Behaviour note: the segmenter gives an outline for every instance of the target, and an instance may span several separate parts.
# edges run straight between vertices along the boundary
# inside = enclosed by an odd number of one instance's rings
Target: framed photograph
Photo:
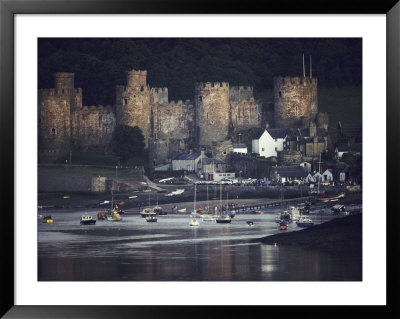
[[[395,265],[394,248],[393,188],[390,183],[396,179],[399,84],[400,4],[395,1],[355,1],[341,5],[336,2],[277,4],[264,8],[258,4],[225,8],[220,4],[188,4],[177,1],[7,1],[1,0],[1,127],[4,218],[2,270],[2,314],[5,318],[80,317],[112,318],[178,316],[215,311],[215,316],[253,306],[270,306],[273,311],[305,314],[310,306],[329,306],[340,315],[374,309],[378,313],[399,313],[394,300]]]

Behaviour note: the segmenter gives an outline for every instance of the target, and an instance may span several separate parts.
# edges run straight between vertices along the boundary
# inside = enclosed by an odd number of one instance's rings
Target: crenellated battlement
[[[69,98],[71,93],[78,95],[81,95],[82,93],[82,89],[80,88],[72,89],[72,90],[67,88],[63,89],[49,88],[47,89],[39,89],[39,94],[42,98],[51,97],[62,97]]]
[[[274,85],[278,86],[279,87],[286,87],[304,85],[304,86],[309,85],[317,85],[318,81],[317,82],[317,78],[301,77],[289,77],[285,76],[287,77],[278,77],[274,78]]]
[[[225,89],[229,89],[229,83],[227,82],[197,82],[195,86],[196,90],[214,90]]]
[[[131,87],[146,86],[147,84],[147,70],[130,70],[132,71],[127,72],[127,87]]]

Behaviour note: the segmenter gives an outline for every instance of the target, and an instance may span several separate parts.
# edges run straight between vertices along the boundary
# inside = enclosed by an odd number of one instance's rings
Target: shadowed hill
[[[261,238],[262,239],[254,240],[266,244],[291,245],[305,246],[314,249],[322,250],[328,252],[342,254],[354,254],[361,257],[362,251],[362,213],[341,218],[337,218],[332,220],[303,230],[277,234]]]

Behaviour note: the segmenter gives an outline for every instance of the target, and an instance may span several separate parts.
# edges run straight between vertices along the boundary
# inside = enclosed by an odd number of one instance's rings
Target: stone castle
[[[137,126],[142,130],[152,166],[163,164],[171,158],[171,154],[193,150],[212,150],[220,144],[227,150],[233,150],[232,143],[237,140],[237,136],[253,129],[259,129],[267,123],[275,123],[275,127],[308,127],[312,121],[319,126],[327,126],[327,114],[318,114],[317,78],[279,77],[274,79],[274,118],[266,118],[262,102],[254,99],[252,87],[240,86],[230,86],[228,82],[209,83],[195,83],[194,100],[178,101],[168,101],[168,88],[151,88],[147,82],[147,71],[132,70],[127,73],[126,86],[116,86],[116,105],[82,106],[82,89],[74,87],[74,73],[55,72],[55,87],[50,89],[40,89],[38,97],[38,126],[39,162],[58,157],[72,150],[89,151],[108,151],[115,127],[119,125]]]

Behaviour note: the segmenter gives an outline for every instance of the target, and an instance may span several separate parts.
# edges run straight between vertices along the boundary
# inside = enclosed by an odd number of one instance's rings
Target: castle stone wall
[[[314,119],[317,113],[318,108],[317,89],[317,79],[313,78],[285,77],[274,78],[274,117],[275,127],[301,127],[303,122],[302,118],[309,120]]]
[[[75,147],[81,150],[98,149],[107,149],[112,137],[116,124],[116,120],[114,110],[111,106],[89,106],[91,107],[84,106],[83,108],[73,112],[73,134],[72,134]]]
[[[141,129],[145,139],[146,148],[148,145],[148,138],[150,138],[152,134],[151,110],[150,101],[150,88],[146,82],[147,71],[136,71],[134,70],[127,73],[127,87],[117,86],[116,99],[116,105],[117,121],[119,125],[137,126]]]
[[[201,146],[210,146],[214,142],[221,142],[227,138],[229,131],[231,113],[230,112],[230,96],[229,85],[227,82],[213,83],[208,82],[206,83],[198,83],[195,88],[196,129],[197,143]]]

